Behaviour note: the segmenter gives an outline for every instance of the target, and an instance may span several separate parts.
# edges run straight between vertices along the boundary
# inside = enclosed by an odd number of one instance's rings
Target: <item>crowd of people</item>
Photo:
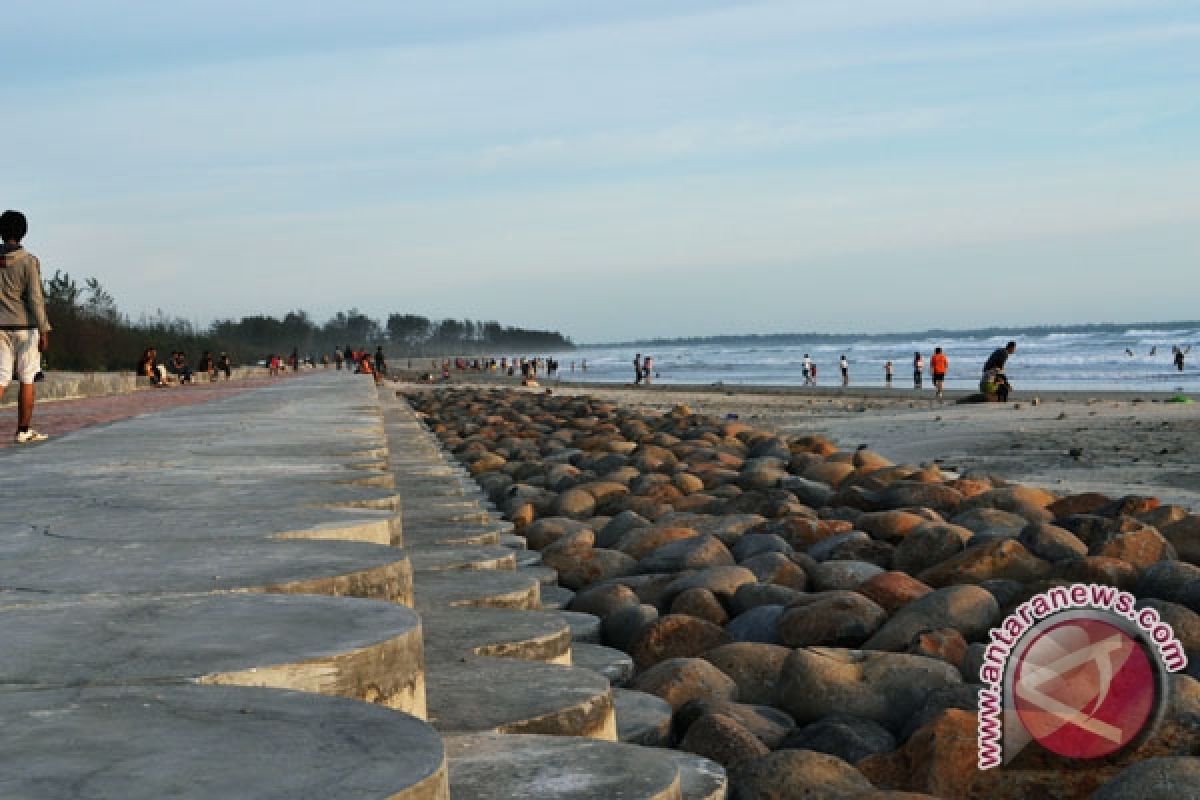
[[[159,361],[157,348],[148,346],[143,352],[135,369],[135,375],[148,379],[153,386],[160,387],[191,384],[200,379],[217,382],[223,374],[225,380],[231,379],[233,366],[230,356],[222,351],[215,359],[210,351],[204,351],[193,369],[185,351],[173,351],[164,363]]]

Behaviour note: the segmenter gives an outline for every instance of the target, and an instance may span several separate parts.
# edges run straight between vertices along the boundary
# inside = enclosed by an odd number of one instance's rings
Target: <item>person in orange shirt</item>
[[[948,369],[948,359],[941,347],[937,347],[930,361],[933,378],[933,382],[936,389],[936,396],[941,398],[943,394],[943,387],[946,373]]]

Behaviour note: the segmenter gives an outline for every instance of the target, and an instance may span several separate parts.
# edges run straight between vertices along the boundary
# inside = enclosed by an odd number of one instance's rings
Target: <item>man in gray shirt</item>
[[[18,404],[18,425],[14,440],[18,445],[43,441],[49,437],[31,428],[35,394],[34,378],[40,370],[41,353],[47,349],[50,326],[46,314],[38,259],[23,248],[21,243],[27,231],[27,220],[21,212],[9,210],[0,215],[0,239],[4,240],[0,260],[0,394],[5,389],[15,373],[19,383]]]

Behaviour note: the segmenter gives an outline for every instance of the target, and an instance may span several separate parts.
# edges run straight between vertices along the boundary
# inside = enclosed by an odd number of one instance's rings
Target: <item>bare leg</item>
[[[35,398],[35,385],[31,383],[27,384],[22,383],[19,385],[18,400],[18,430],[28,429],[31,425],[33,411]]]

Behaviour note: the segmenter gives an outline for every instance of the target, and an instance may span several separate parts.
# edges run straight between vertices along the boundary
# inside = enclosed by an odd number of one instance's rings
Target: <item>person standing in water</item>
[[[813,364],[809,355],[807,352],[804,356],[802,364],[802,372],[804,381],[804,385],[811,385],[813,382]]]
[[[886,361],[884,366],[885,376],[885,384],[887,388],[891,388],[893,384],[893,364],[891,360]]]
[[[849,377],[848,374],[848,361],[844,353],[842,355],[839,364],[842,377],[842,386],[844,387],[848,386]]]
[[[923,387],[923,377],[924,359],[919,351],[915,351],[913,359],[913,371],[914,389],[920,389]]]
[[[653,357],[647,354],[642,361],[642,373],[644,382],[647,386],[651,384],[653,375]]]
[[[948,369],[948,360],[941,347],[936,347],[935,352],[930,360],[933,381],[936,391],[936,395],[939,399],[943,396],[943,392],[945,376]]]
[[[635,373],[634,385],[638,385],[641,383],[643,375],[642,368],[642,358],[640,353],[636,353],[633,361],[633,365]]]

